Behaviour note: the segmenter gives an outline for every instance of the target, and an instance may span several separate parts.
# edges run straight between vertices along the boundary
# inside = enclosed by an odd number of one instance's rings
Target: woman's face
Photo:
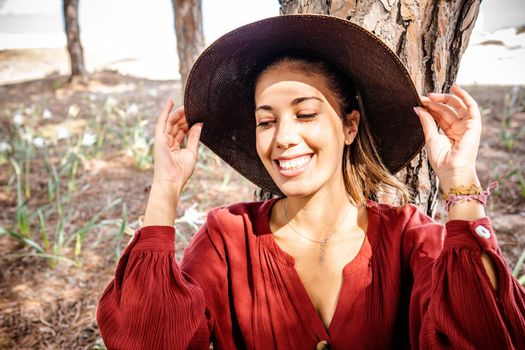
[[[314,75],[308,75],[296,70],[291,70],[285,65],[279,65],[263,72],[259,79],[255,89],[256,147],[259,156],[277,186],[287,197],[312,195],[322,189],[330,189],[336,191],[345,190],[342,169],[342,159],[345,142],[348,144],[352,142],[357,132],[359,114],[356,110],[345,116],[348,122],[344,124],[341,117],[336,111],[340,110],[338,101],[331,92],[324,78]]]

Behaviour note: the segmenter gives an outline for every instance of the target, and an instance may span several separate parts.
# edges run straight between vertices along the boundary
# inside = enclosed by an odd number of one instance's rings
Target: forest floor
[[[135,137],[140,128],[145,139],[151,139],[154,124],[167,96],[172,95],[180,105],[180,84],[175,81],[153,81],[107,72],[94,73],[88,86],[67,84],[66,77],[54,73],[42,79],[0,86],[0,141],[23,130],[32,130],[34,135],[51,135],[67,128],[70,135],[61,137],[49,145],[49,161],[65,171],[60,175],[67,180],[67,150],[71,149],[86,129],[97,130],[107,117],[113,123],[106,128],[105,141],[98,156],[86,146],[80,159],[75,185],[69,189],[64,179],[58,186],[64,195],[65,239],[60,255],[69,258],[57,261],[35,255],[35,250],[8,235],[0,235],[0,349],[97,349],[103,346],[95,320],[96,304],[103,290],[110,281],[116,266],[116,259],[131,237],[119,231],[122,217],[126,217],[126,224],[133,229],[139,227],[152,179],[151,159],[139,157],[131,144],[123,148],[123,136]],[[497,233],[499,243],[509,265],[513,267],[525,247],[525,101],[525,89],[500,86],[465,86],[481,106],[484,126],[478,158],[478,172],[483,186],[495,179],[501,183],[497,193],[490,197],[487,209]],[[200,222],[208,209],[238,201],[253,200],[254,186],[201,146],[199,165],[183,193],[178,211],[180,216],[187,215],[192,220],[177,223],[177,258],[195,231],[193,224]],[[0,227],[17,230],[17,183],[13,165],[8,161],[0,165]],[[26,206],[31,214],[45,205],[50,197],[48,190],[51,182],[42,148],[33,148],[36,155],[31,161],[29,182],[30,196]],[[58,242],[53,235],[61,217],[51,210],[45,218],[49,242]],[[41,244],[38,215],[31,218],[31,239]],[[94,226],[81,236],[71,234],[94,218],[103,224]],[[81,251],[75,243],[81,238]],[[122,133],[125,127],[132,131]]]

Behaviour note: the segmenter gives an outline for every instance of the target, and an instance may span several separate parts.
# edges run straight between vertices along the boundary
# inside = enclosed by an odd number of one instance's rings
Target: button
[[[489,230],[483,226],[482,225],[478,225],[475,229],[475,231],[478,235],[479,236],[486,239],[490,238],[491,234]]]
[[[315,350],[328,350],[332,349],[331,345],[326,341],[324,340],[322,341],[320,341],[316,346]]]

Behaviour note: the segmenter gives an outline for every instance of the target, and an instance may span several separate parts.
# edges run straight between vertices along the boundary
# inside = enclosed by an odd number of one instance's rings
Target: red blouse
[[[138,230],[119,262],[114,279],[105,290],[98,305],[97,320],[103,338],[108,349],[208,349],[211,342],[215,349],[313,349],[323,340],[336,349],[525,349],[525,291],[511,274],[501,254],[489,218],[485,217],[474,221],[452,220],[443,225],[435,222],[412,205],[398,208],[368,200],[368,227],[366,239],[357,255],[342,271],[343,281],[334,316],[327,330],[315,309],[294,267],[294,259],[277,245],[269,227],[269,212],[276,199],[263,202],[242,203],[210,211],[206,222],[187,247],[180,268],[174,259],[174,228],[170,226],[146,226]],[[481,260],[483,250],[494,260],[498,278],[498,291],[493,290]]]

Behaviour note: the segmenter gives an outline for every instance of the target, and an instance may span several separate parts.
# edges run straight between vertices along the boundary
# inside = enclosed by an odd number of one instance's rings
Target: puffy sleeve
[[[114,279],[103,292],[97,308],[97,322],[103,339],[108,349],[209,349],[217,326],[214,314],[206,300],[203,286],[219,300],[226,298],[226,267],[222,256],[208,234],[208,227],[206,223],[194,237],[186,249],[183,264],[190,270],[204,270],[203,281],[198,281],[178,265],[174,258],[175,244],[175,228],[171,226],[145,226],[136,231],[134,237],[119,260]]]
[[[412,349],[525,349],[525,290],[512,275],[501,253],[489,218],[485,217],[473,221],[451,220],[444,225],[437,223],[417,209],[414,211],[405,228],[403,243],[403,254],[411,273],[411,289],[409,313],[410,339]],[[484,252],[491,258],[497,271],[498,289],[493,288],[482,262],[481,257]]]

